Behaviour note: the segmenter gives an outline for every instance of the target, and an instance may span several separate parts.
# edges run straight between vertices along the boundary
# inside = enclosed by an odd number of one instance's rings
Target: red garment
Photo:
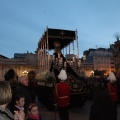
[[[114,83],[108,83],[107,87],[108,91],[110,94],[113,101],[116,102],[118,101],[117,89],[117,85]]]
[[[40,120],[40,116],[38,115],[29,114],[28,117],[30,119],[36,120]]]
[[[69,106],[70,98],[70,88],[69,84],[68,84],[64,82],[59,82],[61,83],[56,84],[54,92],[54,104],[57,104],[58,107],[65,107]]]

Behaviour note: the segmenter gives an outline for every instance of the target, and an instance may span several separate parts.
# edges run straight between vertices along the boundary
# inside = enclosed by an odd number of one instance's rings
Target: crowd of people
[[[117,80],[113,72],[111,72],[108,77],[107,77],[104,82],[104,80],[100,81],[99,82],[94,88],[93,93],[94,91],[93,98],[93,104],[91,106],[89,120],[117,120],[117,104],[119,103],[119,99],[118,95],[119,97],[118,88],[116,82]]]
[[[6,73],[4,77],[5,79],[2,81],[0,81],[0,96],[1,94],[0,101],[0,120],[42,120],[42,117],[40,113],[39,105],[36,100],[37,83],[35,79],[36,75],[34,71],[30,71],[27,76],[22,76],[18,77],[13,69],[9,69]],[[99,81],[98,84],[93,83],[95,85],[93,90],[92,93],[94,93],[92,97],[93,103],[91,106],[89,117],[89,120],[117,120],[117,105],[119,101],[118,88],[117,83],[116,85],[117,80],[113,72],[111,72],[107,79],[107,82]],[[66,83],[67,77],[68,77],[66,72],[63,68],[59,73],[58,78],[60,82],[55,85],[53,93],[54,95],[54,102],[55,110],[57,109],[59,113],[59,116],[61,120],[69,120],[69,107],[71,90],[70,89],[70,85]]]
[[[13,69],[11,69],[7,71],[4,77],[5,79],[2,81],[0,81],[0,96],[1,94],[0,101],[0,120],[42,120],[42,117],[40,115],[39,105],[36,100],[36,87],[35,73],[34,71],[30,71],[27,76],[22,76],[18,77]]]

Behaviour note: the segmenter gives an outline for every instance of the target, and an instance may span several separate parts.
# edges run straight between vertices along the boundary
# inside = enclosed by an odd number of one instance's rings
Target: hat
[[[111,72],[108,77],[107,80],[109,80],[111,82],[115,82],[116,80],[116,78],[113,72]]]
[[[67,75],[66,71],[62,69],[60,72],[60,74],[58,76],[59,79],[63,81],[67,79]]]

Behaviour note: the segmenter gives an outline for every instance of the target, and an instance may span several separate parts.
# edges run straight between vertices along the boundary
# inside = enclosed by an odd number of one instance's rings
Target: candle
[[[66,67],[66,62],[64,62],[64,67]]]
[[[48,60],[50,60],[50,55],[48,55]]]
[[[80,62],[78,62],[78,66],[80,67]]]
[[[60,54],[58,54],[58,58],[60,58]]]
[[[70,64],[73,65],[73,61],[72,60]]]
[[[79,68],[80,67],[81,61],[79,59],[78,64]]]
[[[59,59],[59,62],[61,65],[63,61],[62,57]]]
[[[61,56],[61,62],[63,62],[63,58]]]
[[[53,55],[53,60],[55,60],[55,55]]]
[[[73,56],[73,62],[75,62],[75,58]]]

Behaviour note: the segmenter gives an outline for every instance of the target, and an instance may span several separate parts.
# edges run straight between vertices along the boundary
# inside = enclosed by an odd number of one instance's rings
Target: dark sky
[[[47,26],[50,28],[63,29],[72,30],[76,30],[76,28],[78,32],[79,48],[80,56],[82,56],[84,50],[88,50],[90,48],[103,47],[107,48],[111,44],[115,42],[116,40],[114,36],[117,31],[119,34],[120,28],[120,17],[119,12],[120,4],[120,0],[0,0],[0,54],[1,54],[10,58],[14,57],[14,53],[25,53],[28,51],[34,53],[34,52],[37,48],[38,42]]]

